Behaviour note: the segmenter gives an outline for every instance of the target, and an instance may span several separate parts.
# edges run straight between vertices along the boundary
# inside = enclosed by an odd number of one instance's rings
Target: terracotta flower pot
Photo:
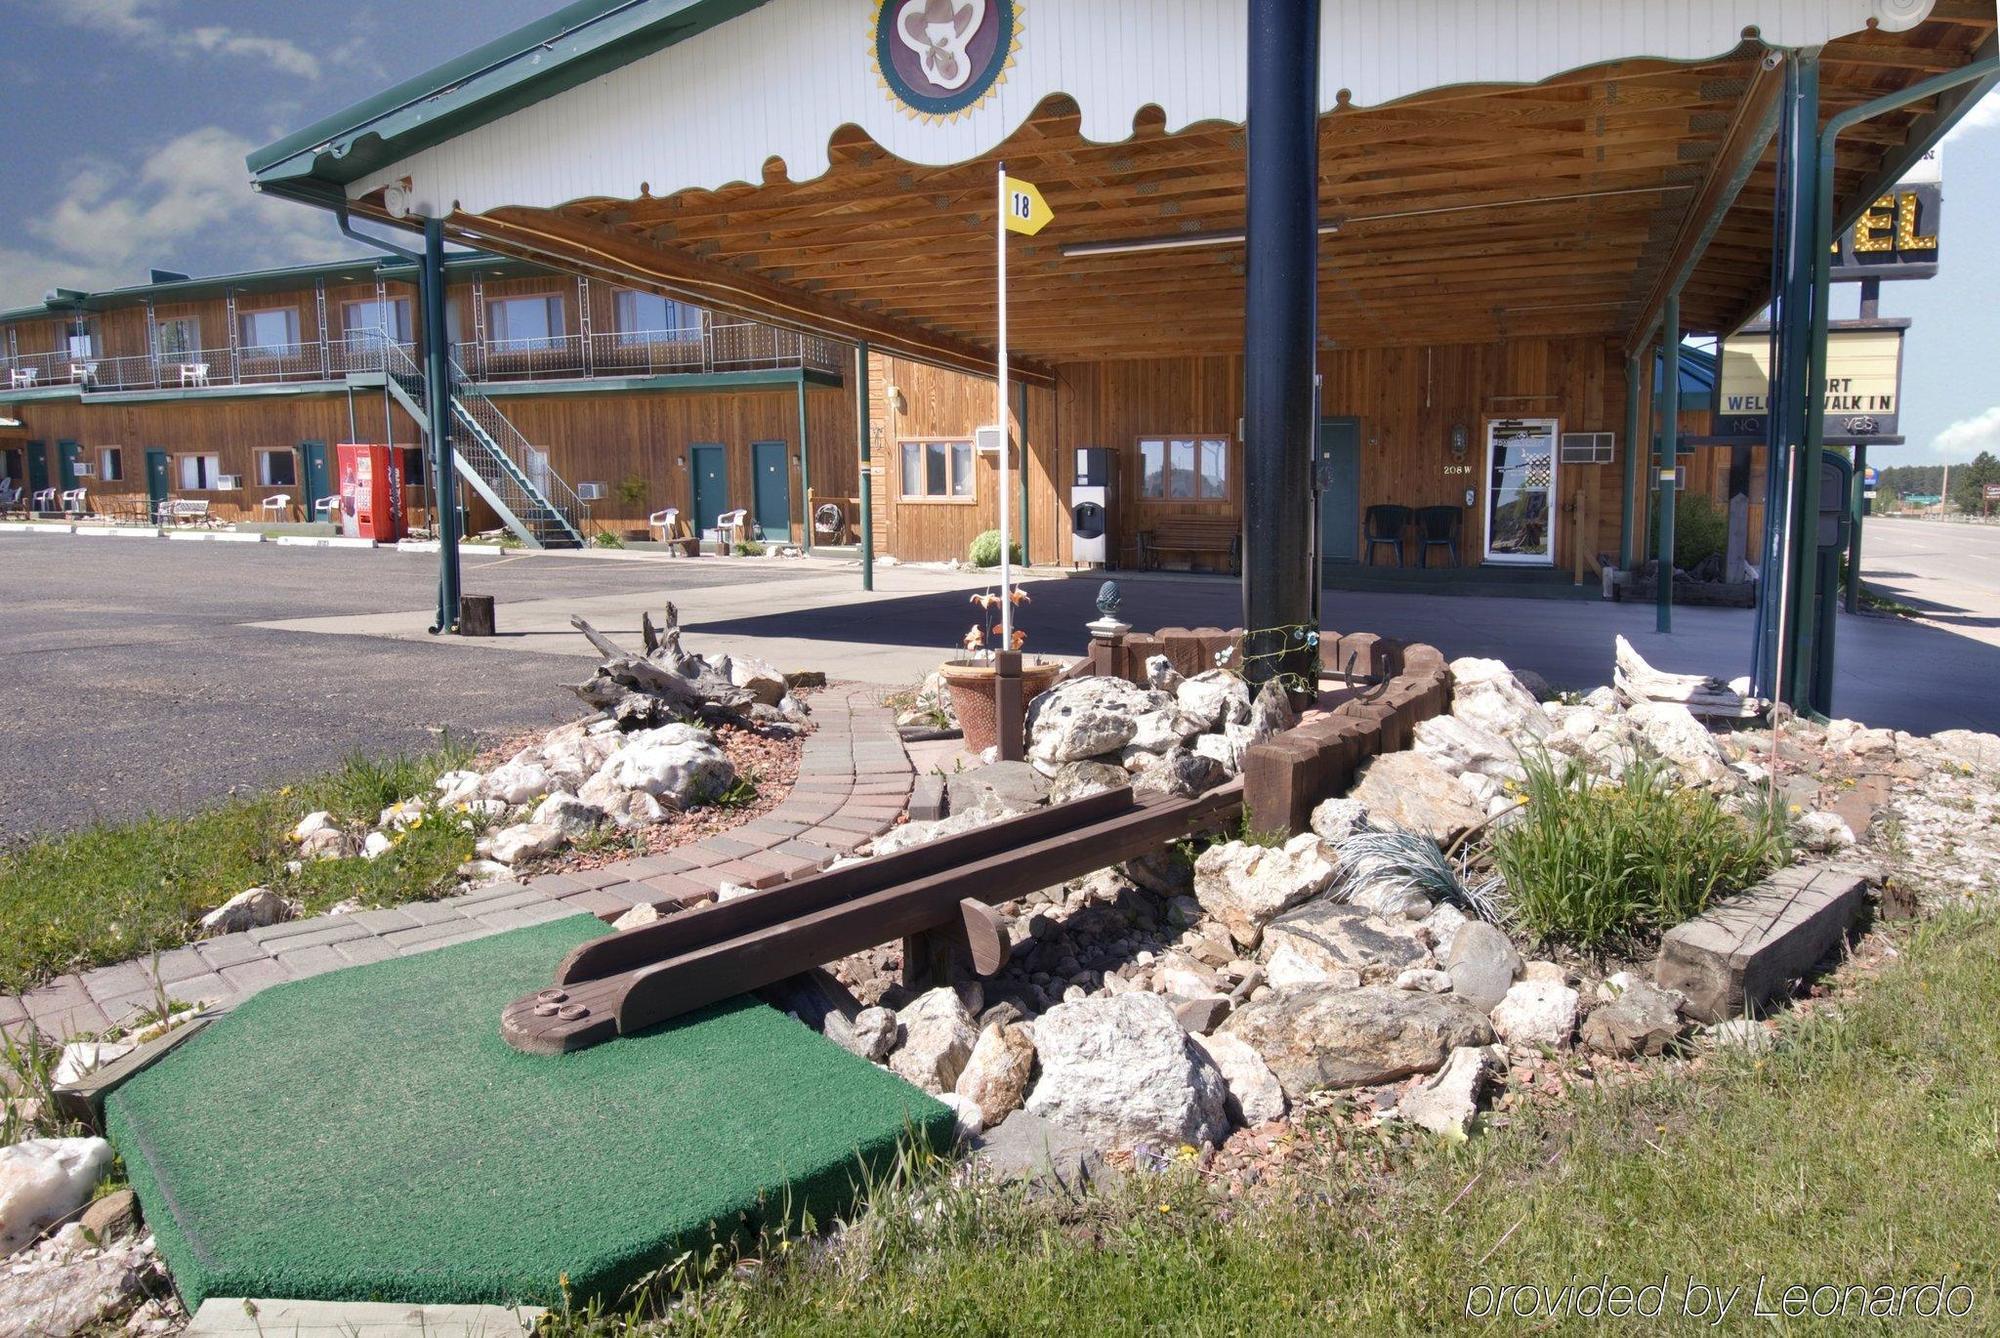
[[[940,669],[951,694],[953,707],[961,727],[966,751],[979,754],[996,744],[996,675],[990,663],[960,660],[946,662]],[[1048,663],[1022,666],[1021,677],[1024,705],[1053,686],[1063,670],[1060,664]]]

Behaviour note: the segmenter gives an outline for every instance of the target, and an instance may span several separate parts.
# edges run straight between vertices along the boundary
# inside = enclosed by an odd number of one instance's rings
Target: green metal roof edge
[[[246,161],[254,183],[272,185],[309,178],[343,185],[382,165],[567,90],[653,52],[676,44],[761,5],[765,0],[581,0],[248,154]]]

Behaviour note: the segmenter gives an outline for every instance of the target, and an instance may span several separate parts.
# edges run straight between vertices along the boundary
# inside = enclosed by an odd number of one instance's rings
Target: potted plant
[[[970,601],[982,611],[981,623],[975,623],[963,640],[966,656],[945,662],[940,671],[951,694],[953,707],[963,732],[965,750],[979,754],[997,744],[995,651],[1000,648],[1003,634],[998,616],[1003,597],[989,590],[972,596]],[[1023,663],[1021,671],[1023,703],[1051,689],[1064,668],[1055,662]],[[1011,649],[1019,651],[1027,641],[1025,630],[1014,627]],[[1017,588],[1011,592],[1011,601],[1016,607],[1031,602],[1026,592]]]

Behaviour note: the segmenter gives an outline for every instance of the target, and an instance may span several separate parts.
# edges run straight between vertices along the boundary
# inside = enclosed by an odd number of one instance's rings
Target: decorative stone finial
[[[1114,619],[1122,604],[1122,594],[1116,582],[1107,580],[1102,584],[1096,598],[1096,608],[1105,619]]]

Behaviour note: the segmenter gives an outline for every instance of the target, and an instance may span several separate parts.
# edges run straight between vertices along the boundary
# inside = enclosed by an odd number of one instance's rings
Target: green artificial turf
[[[893,1155],[903,1136],[948,1139],[952,1115],[939,1103],[756,1000],[740,997],[636,1036],[557,1058],[521,1055],[501,1040],[498,1022],[503,1005],[544,984],[567,949],[605,931],[582,915],[404,959],[344,970],[259,993],[109,1096],[105,1119],[179,1289],[191,1309],[208,1296],[548,1304],[614,1295],[683,1250],[809,1212],[821,1218],[846,1208],[865,1171]]]

